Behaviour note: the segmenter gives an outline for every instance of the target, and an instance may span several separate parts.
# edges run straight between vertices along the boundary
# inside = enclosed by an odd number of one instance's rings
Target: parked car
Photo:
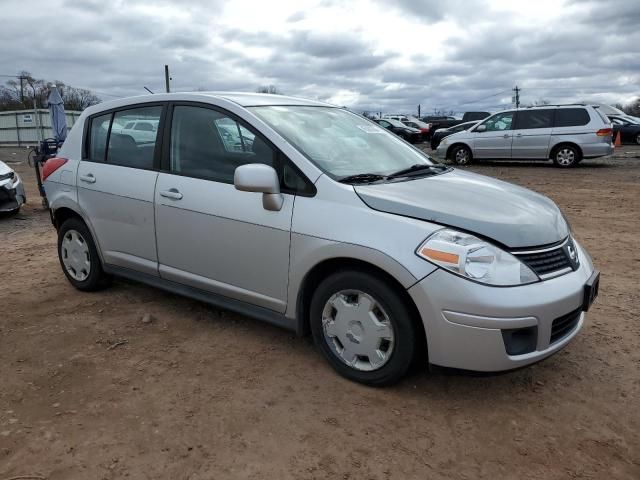
[[[18,174],[4,162],[0,161],[0,214],[13,214],[18,212],[23,204],[26,203],[26,195],[22,181]]]
[[[428,139],[430,136],[430,125],[416,119],[407,119],[409,120],[401,121],[404,125],[419,130],[423,139]]]
[[[478,123],[478,121],[472,121],[463,123],[444,129],[438,129],[431,135],[430,146],[432,150],[436,150],[442,139],[448,136],[458,132],[464,131],[469,129]]]
[[[378,119],[374,120],[377,124],[399,136],[405,140],[411,143],[418,143],[422,141],[422,136],[420,130],[408,126],[397,120],[388,118],[386,119]]]
[[[454,117],[446,116],[426,116],[421,119],[425,123],[430,124],[431,131],[433,132],[439,129],[449,128],[463,122],[461,120]]]
[[[467,122],[476,120],[477,121],[482,120],[486,118],[491,115],[489,112],[479,111],[475,112],[465,112],[463,115],[462,122],[465,123]]]
[[[563,349],[577,334],[598,291],[599,277],[587,252],[574,239],[564,215],[550,199],[522,187],[439,164],[384,129],[347,110],[316,101],[276,95],[191,93],[162,94],[110,101],[86,108],[73,127],[57,157],[46,161],[43,177],[57,239],[61,267],[71,285],[86,292],[106,286],[110,275],[126,278],[246,314],[304,334],[310,331],[320,351],[336,371],[350,379],[371,385],[387,385],[400,379],[417,358],[445,367],[484,371],[510,370],[539,361]],[[135,114],[158,118],[157,138],[151,146],[114,142],[111,126],[118,117]],[[229,148],[218,125],[234,122],[255,136],[250,151]]]
[[[465,165],[476,159],[504,159],[553,160],[558,167],[571,167],[577,165],[583,158],[594,158],[613,154],[612,134],[613,130],[609,119],[596,108],[588,105],[572,105],[533,107],[517,110],[509,110],[494,114],[469,130],[451,135],[442,140],[437,149],[437,154],[460,165]]]
[[[137,144],[155,141],[158,122],[154,120],[140,119],[141,120],[130,121],[126,123],[124,127],[119,132],[121,135],[130,135]]]
[[[612,123],[614,133],[614,137],[620,134],[620,139],[622,143],[631,143],[640,145],[640,123],[632,120],[633,117],[608,115],[608,117]]]

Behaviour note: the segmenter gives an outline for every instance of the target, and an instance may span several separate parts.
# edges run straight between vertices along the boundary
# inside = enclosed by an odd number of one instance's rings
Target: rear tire
[[[404,300],[394,287],[379,278],[365,272],[354,270],[345,270],[334,273],[320,283],[313,295],[310,307],[310,324],[315,344],[336,371],[350,380],[376,387],[390,385],[400,380],[412,365],[417,349],[419,331]]]
[[[76,288],[83,291],[94,291],[105,287],[109,282],[109,277],[104,273],[94,240],[87,226],[78,218],[72,217],[63,222],[58,231],[58,254],[61,266],[65,275],[71,284]]]
[[[562,145],[555,149],[552,158],[553,161],[556,166],[562,168],[569,168],[574,167],[582,160],[582,156],[580,151],[576,148],[570,145]]]
[[[450,156],[451,160],[456,164],[462,166],[471,164],[473,160],[473,156],[471,150],[467,147],[463,145],[456,145],[452,150]]]
[[[640,145],[640,134],[638,134],[635,138],[635,143],[638,145]]]

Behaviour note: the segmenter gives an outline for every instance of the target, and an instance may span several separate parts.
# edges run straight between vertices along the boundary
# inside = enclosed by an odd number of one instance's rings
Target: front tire
[[[76,288],[83,291],[94,291],[103,288],[108,282],[108,278],[103,270],[93,238],[87,226],[79,218],[70,218],[61,225],[58,232],[58,255],[62,269],[70,283]]]
[[[372,386],[383,386],[390,385],[400,380],[411,366],[417,351],[418,331],[406,302],[393,286],[379,278],[361,271],[346,270],[332,274],[320,283],[312,298],[310,309],[310,323],[314,342],[334,369],[347,379]]]
[[[562,145],[555,150],[553,156],[553,161],[556,166],[562,168],[570,168],[576,166],[582,159],[580,151],[576,148],[572,146],[568,145]]]
[[[452,149],[450,157],[455,164],[465,166],[463,165],[468,165],[472,162],[473,158],[471,150],[467,147],[463,145],[458,145]]]

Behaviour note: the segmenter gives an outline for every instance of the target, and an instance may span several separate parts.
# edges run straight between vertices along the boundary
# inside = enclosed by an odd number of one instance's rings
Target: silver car
[[[4,162],[0,161],[0,214],[12,214],[17,213],[26,201],[26,195],[22,181],[18,174]]]
[[[460,165],[466,165],[477,159],[553,160],[558,167],[573,167],[585,158],[594,158],[613,154],[612,131],[611,121],[596,107],[582,104],[571,105],[534,107],[500,112],[488,117],[476,126],[466,131],[451,135],[441,142],[437,149],[437,155]]]
[[[174,93],[118,100],[87,108],[74,126],[57,158],[47,161],[45,187],[58,237],[58,253],[65,276],[79,290],[101,289],[112,275],[132,279],[270,322],[303,335],[309,332],[331,365],[347,378],[370,385],[387,385],[400,379],[416,359],[425,359],[432,365],[479,371],[508,370],[536,362],[562,349],[577,335],[598,289],[598,275],[588,254],[572,237],[568,222],[550,199],[511,184],[433,163],[424,153],[365,118],[325,103],[277,95],[222,93]],[[123,117],[159,121],[155,142],[142,142],[110,128]],[[241,147],[224,139],[234,124]]]

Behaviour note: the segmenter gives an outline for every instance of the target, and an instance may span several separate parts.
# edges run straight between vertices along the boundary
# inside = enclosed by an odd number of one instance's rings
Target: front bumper
[[[487,372],[509,370],[537,362],[559,351],[575,337],[585,321],[585,313],[580,311],[584,297],[584,286],[593,272],[592,259],[576,244],[581,263],[578,270],[552,279],[529,285],[514,287],[494,287],[472,282],[443,270],[439,269],[412,287],[408,291],[421,313],[427,338],[429,362],[435,365],[452,368]],[[535,332],[531,351],[521,354],[508,354],[505,332],[528,330]],[[574,322],[562,336],[552,339],[552,327],[554,320],[559,320],[569,314],[575,314]]]
[[[0,181],[0,213],[12,212],[18,210],[22,204],[26,203],[26,195],[24,190],[24,186],[19,176],[15,175],[15,179],[9,179]]]

